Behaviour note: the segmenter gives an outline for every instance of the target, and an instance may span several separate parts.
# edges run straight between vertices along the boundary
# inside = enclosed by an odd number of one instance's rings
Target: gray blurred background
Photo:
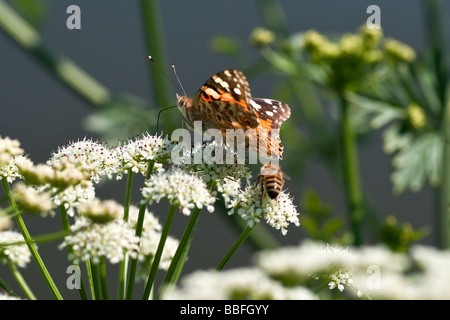
[[[105,0],[83,1],[49,0],[49,12],[42,29],[42,38],[46,46],[56,53],[67,56],[114,93],[129,92],[148,102],[148,108],[159,108],[153,105],[151,85],[148,73],[149,63],[143,37],[140,9],[137,1],[109,1]],[[54,78],[2,32],[0,33],[0,135],[17,139],[35,163],[45,162],[58,146],[85,136],[94,137],[83,125],[84,118],[93,111],[86,103]],[[258,55],[248,44],[248,37],[254,28],[263,24],[258,7],[254,1],[208,1],[204,0],[176,1],[159,1],[167,50],[168,66],[160,66],[170,74],[170,65],[175,64],[181,81],[188,95],[193,95],[212,74],[225,68],[238,67],[233,59],[213,53],[210,46],[211,38],[220,35],[228,35],[242,42],[251,54]],[[313,29],[326,33],[354,32],[367,21],[366,8],[375,3],[381,7],[381,25],[385,35],[407,43],[419,53],[425,46],[420,0],[400,1],[324,0],[308,1],[288,0],[280,2],[286,15],[286,23],[291,33]],[[433,230],[432,212],[435,208],[435,199],[429,187],[418,193],[406,192],[398,197],[393,195],[390,180],[391,158],[383,153],[381,135],[373,135],[370,141],[360,148],[361,174],[364,188],[379,212],[385,215],[395,215],[401,221],[410,221],[416,227],[427,225]],[[215,267],[238,235],[224,214],[202,212],[184,273]],[[301,213],[302,191],[311,187],[327,202],[334,206],[336,214],[346,214],[345,198],[342,191],[320,162],[309,166],[301,180],[293,178],[285,184],[292,192]],[[53,243],[40,246],[43,257],[63,296],[77,298],[78,294],[65,289],[67,261]],[[32,235],[59,230],[60,224],[58,217],[42,219],[27,217],[26,221]],[[39,298],[52,298],[34,265],[30,264],[22,273]],[[67,6],[77,4],[81,10],[81,30],[66,29]],[[253,97],[270,97],[273,83],[267,79],[250,80]],[[122,199],[125,185],[123,181],[100,187],[98,197]],[[252,248],[246,243],[230,261],[228,267],[246,266],[251,263]],[[287,235],[283,237],[276,232],[270,232],[283,244],[296,244],[306,236],[300,228],[290,227]],[[188,220],[185,216],[177,215],[172,233],[179,238]],[[0,267],[0,275],[6,280],[11,279],[8,268]],[[164,117],[175,117],[182,119],[178,111],[168,111]],[[423,242],[432,244],[436,241],[432,232]],[[166,207],[157,212],[163,222]],[[450,14],[450,7],[447,1],[446,14]],[[175,90],[173,90],[173,105],[175,102]]]

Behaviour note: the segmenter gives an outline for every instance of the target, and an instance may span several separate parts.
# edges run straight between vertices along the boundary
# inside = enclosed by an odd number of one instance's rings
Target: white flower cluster
[[[51,158],[48,162],[49,165],[64,159],[72,163],[77,164],[77,166],[82,167],[89,172],[91,178],[94,182],[98,183],[102,176],[108,176],[110,179],[117,170],[117,158],[113,151],[105,145],[99,142],[84,138],[83,140],[72,142],[65,146],[58,148],[58,150]]]
[[[434,248],[421,245],[412,246],[408,254],[393,252],[384,246],[366,246],[359,248],[343,248],[327,246],[316,242],[307,241],[298,247],[289,247],[269,252],[263,252],[257,256],[256,265],[272,278],[278,280],[286,286],[306,286],[312,289],[319,287],[324,283],[331,289],[347,292],[347,298],[380,299],[412,299],[416,300],[431,299],[450,299],[450,290],[448,286],[450,282],[450,252],[438,250]]]
[[[76,220],[75,224],[71,226],[71,234],[65,237],[64,242],[58,247],[61,249],[65,247],[71,247],[71,251],[69,255],[69,260],[76,263],[89,260],[94,264],[98,264],[103,257],[107,259],[112,263],[117,263],[124,259],[125,254],[129,254],[131,258],[137,258],[139,247],[139,239],[135,234],[135,230],[130,227],[127,223],[120,219],[116,219],[106,223],[93,223],[91,220],[84,217],[81,217]]]
[[[0,207],[0,231],[2,231],[10,229],[12,225],[12,219],[7,215],[9,214],[5,213]]]
[[[260,270],[253,268],[241,268],[232,270],[222,271],[219,273],[215,271],[197,271],[186,277],[181,281],[181,286],[173,291],[166,294],[163,299],[172,300],[275,300],[314,300],[318,298],[308,289],[300,287],[290,288],[284,287],[278,282],[270,278]]]
[[[326,283],[330,289],[337,288],[342,292],[346,285],[352,285],[352,267],[356,262],[356,256],[348,250],[336,247],[326,246],[320,243],[310,241],[306,241],[299,247],[287,247],[277,250],[262,253],[257,256],[257,265],[273,278],[279,280],[287,286],[305,285],[311,288],[318,279]],[[357,288],[352,288],[357,291]]]
[[[167,198],[172,205],[180,206],[184,215],[190,215],[192,209],[196,208],[201,209],[204,205],[209,212],[215,211],[213,205],[216,199],[210,192],[203,180],[195,176],[180,169],[175,169],[167,171],[158,172],[150,177],[150,179],[145,182],[145,186],[142,190],[143,197],[151,204],[154,202],[158,203],[162,198]]]
[[[17,182],[14,186],[12,192],[12,196],[17,205],[19,209],[25,212],[36,213],[41,213],[45,214],[51,212],[53,205],[50,194],[47,192],[40,192],[35,188],[27,186],[24,182]]]
[[[0,293],[0,300],[22,300],[22,299],[16,296],[8,295],[9,294]]]
[[[19,233],[14,231],[4,231],[0,233],[0,263],[5,264],[9,261],[18,266],[24,268],[26,264],[30,262],[31,258],[31,254],[26,244],[16,244],[12,245],[12,243],[23,242],[24,240],[23,236]]]
[[[9,164],[12,159],[16,156],[22,155],[24,150],[20,148],[20,143],[19,141],[14,139],[14,140],[8,137],[2,138],[0,135],[0,169],[4,167]]]
[[[125,144],[116,148],[115,151],[119,167],[118,167],[117,171],[119,175],[126,174],[129,170],[134,173],[138,173],[139,172],[144,175],[146,174],[148,165],[150,161],[154,161],[157,168],[160,168],[162,163],[169,163],[170,159],[171,151],[174,145],[174,143],[168,139],[157,136],[152,136],[147,133],[142,138],[130,140]]]
[[[71,252],[68,259],[76,262],[90,260],[97,264],[103,256],[112,263],[116,263],[124,259],[125,254],[129,254],[131,258],[137,258],[141,263],[142,269],[146,269],[152,262],[160,240],[162,228],[157,219],[151,212],[145,211],[142,234],[139,239],[135,234],[139,210],[136,206],[131,206],[129,212],[128,222],[123,220],[123,207],[112,200],[103,200],[95,199],[92,201],[86,201],[81,204],[79,209],[81,217],[77,218],[75,224],[71,226],[71,231],[70,235],[66,236],[64,242],[60,245],[60,249],[67,247],[71,247]],[[160,263],[159,267],[163,269],[167,269],[174,255],[179,243],[175,238],[167,237],[166,243]]]
[[[84,216],[95,222],[99,223],[103,223],[111,221],[119,217],[123,212],[123,207],[114,200],[106,200],[102,201],[96,197],[95,199],[82,202],[79,207],[78,210],[79,215]]]
[[[17,178],[21,178],[21,176],[18,171],[18,169],[16,163],[16,158],[18,162],[19,161],[24,158],[26,157],[22,155],[18,155],[10,160],[7,164],[1,167],[0,168],[0,178],[4,177],[8,183],[10,183],[14,182]]]
[[[450,252],[421,245],[412,246],[408,254],[393,252],[386,247],[381,245],[352,248],[344,248],[311,241],[305,241],[300,245],[262,252],[256,255],[255,267],[222,271],[197,271],[182,279],[181,285],[164,297],[166,299],[328,299],[335,298],[346,299],[443,300],[450,300]]]
[[[15,164],[15,159],[20,157],[24,157],[23,154],[23,149],[20,148],[20,142],[17,140],[13,140],[8,137],[2,138],[0,135],[0,178],[6,178],[8,183],[12,183],[15,179],[20,177],[17,168]]]
[[[241,156],[228,146],[221,141],[212,141],[201,144],[196,144],[192,149],[187,151],[181,164],[187,171],[195,172],[198,175],[207,183],[214,182],[216,188],[220,189],[225,182],[226,179],[237,180],[244,179],[249,180],[251,177],[251,173],[245,164]]]
[[[229,200],[226,204],[228,208],[231,208],[229,214],[236,212],[245,220],[246,220],[249,227],[252,227],[262,219],[263,217],[270,226],[280,231],[284,235],[286,235],[289,224],[300,225],[298,216],[299,214],[296,209],[289,194],[284,191],[281,192],[276,199],[269,199],[262,191],[260,185],[257,184],[253,186],[248,186],[243,190],[239,190],[235,195],[228,198]]]

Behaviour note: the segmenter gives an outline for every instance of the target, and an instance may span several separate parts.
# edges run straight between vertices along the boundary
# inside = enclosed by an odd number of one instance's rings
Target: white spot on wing
[[[261,106],[253,100],[250,101],[250,102],[253,108],[257,110],[261,109]]]

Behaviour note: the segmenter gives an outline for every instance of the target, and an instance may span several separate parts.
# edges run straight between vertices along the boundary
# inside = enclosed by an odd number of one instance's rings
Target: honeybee
[[[262,191],[262,195],[267,194],[271,200],[276,199],[282,190],[285,182],[284,178],[289,179],[289,177],[281,170],[280,166],[273,164],[269,162],[261,167],[260,172],[258,176],[258,184],[261,184]]]

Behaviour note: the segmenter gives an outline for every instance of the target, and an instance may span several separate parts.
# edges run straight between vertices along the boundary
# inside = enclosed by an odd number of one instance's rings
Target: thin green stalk
[[[106,104],[111,100],[110,91],[84,71],[68,58],[59,56],[49,51],[42,43],[39,33],[25,20],[18,14],[4,1],[0,1],[0,28],[17,44],[23,49],[29,53],[49,71],[72,90],[85,100],[95,107],[100,107]]]
[[[134,284],[136,272],[137,264],[137,259],[131,259],[127,284],[126,293],[126,299],[128,300],[132,299]],[[144,218],[145,218],[146,205],[145,201],[142,200],[140,205],[135,235],[140,238],[142,234]],[[145,180],[149,179],[153,170],[154,165],[154,161],[150,161],[148,165],[147,171],[146,175]]]
[[[50,233],[42,235],[34,236],[32,239],[33,243],[38,244],[46,243],[51,242],[62,239],[68,234],[64,231],[58,231],[56,232]],[[18,241],[6,243],[1,243],[0,246],[1,247],[11,246],[27,244],[26,243],[23,239],[22,241]]]
[[[450,249],[450,83],[447,89],[447,97],[444,112],[444,118],[442,126],[444,141],[443,160],[442,164],[443,168],[442,177],[442,183],[440,189],[440,209],[438,221],[440,246],[445,249]]]
[[[156,296],[157,300],[161,299],[165,292],[174,286],[177,282],[180,275],[186,259],[188,251],[189,251],[194,232],[197,225],[201,210],[196,207],[192,212],[187,226],[180,241],[179,245],[177,249],[166,274],[164,278],[160,288]]]
[[[102,300],[109,300],[108,286],[108,282],[107,275],[105,258],[103,256],[99,263],[98,268],[99,280]]]
[[[59,205],[60,212],[60,216],[64,234],[69,234],[70,232],[70,224],[66,208],[65,208],[64,204]],[[82,300],[87,300],[87,295],[84,284],[83,280],[80,276],[80,289],[78,289],[80,296]],[[73,248],[71,246],[67,248],[67,250],[69,254],[73,252]],[[79,265],[78,263],[70,262],[75,265],[81,270]],[[36,240],[36,237],[33,239]]]
[[[360,178],[359,171],[359,166],[356,143],[356,139],[350,119],[349,110],[349,105],[343,92],[339,96],[342,117],[341,134],[341,141],[343,153],[343,171],[349,215],[350,226],[354,237],[354,245],[358,246],[362,244],[363,240],[362,235],[362,223],[364,215],[363,200]]]
[[[219,271],[223,269],[229,260],[241,245],[247,238],[252,230],[253,230],[253,227],[251,227],[247,226],[226,254],[217,267],[216,270]]]
[[[270,29],[282,34],[287,34],[286,18],[282,7],[279,1],[273,0],[257,0],[256,4],[261,13],[261,15],[267,25]]]
[[[20,272],[15,264],[10,261],[8,261],[9,266],[16,280],[28,299],[31,300],[36,300],[35,296],[27,284]]]
[[[93,289],[92,294],[94,300],[101,300],[102,298],[101,286],[100,281],[100,276],[98,268],[98,265],[95,264],[90,261],[89,260],[89,264],[86,265],[90,268],[91,285],[91,289]]]
[[[1,277],[0,280],[0,288],[7,292],[10,296],[17,297],[17,295]]]
[[[164,41],[164,35],[161,18],[162,16],[159,7],[159,1],[149,0],[140,0],[140,9],[142,16],[144,33],[147,46],[147,55],[151,55],[154,60],[159,64],[157,65],[165,66],[167,65]],[[156,68],[149,63],[149,70],[154,88],[155,91],[153,96],[155,105],[160,107],[168,106],[172,103],[168,93],[168,83],[166,80]]]
[[[160,261],[162,255],[166,240],[168,236],[171,225],[177,208],[176,206],[172,205],[169,210],[161,235],[160,239],[155,256],[153,260],[151,268],[145,287],[143,296],[142,300],[148,300],[150,296],[151,290],[153,286],[156,274],[159,267]]]
[[[51,277],[40,256],[36,248],[23,220],[21,215],[17,215],[14,219],[18,227],[35,262],[45,281],[54,297],[59,300],[63,299]],[[13,200],[10,187],[5,177],[3,177],[2,180],[3,188],[8,198],[9,204],[13,208],[16,213],[18,210],[14,200]]]
[[[85,262],[87,274],[88,274],[89,283],[92,297],[92,300],[96,300],[99,299],[98,292],[97,287],[98,289],[98,287],[95,282],[93,273],[93,269],[92,269],[90,260],[86,260]]]
[[[127,269],[129,260],[129,256],[127,254],[124,259],[120,262],[119,271],[118,295],[118,300],[123,300],[125,296],[126,288],[126,283]],[[128,223],[129,215],[129,211],[131,200],[131,195],[133,178],[134,174],[130,169],[128,173],[125,193],[124,208],[124,213],[123,220]]]

